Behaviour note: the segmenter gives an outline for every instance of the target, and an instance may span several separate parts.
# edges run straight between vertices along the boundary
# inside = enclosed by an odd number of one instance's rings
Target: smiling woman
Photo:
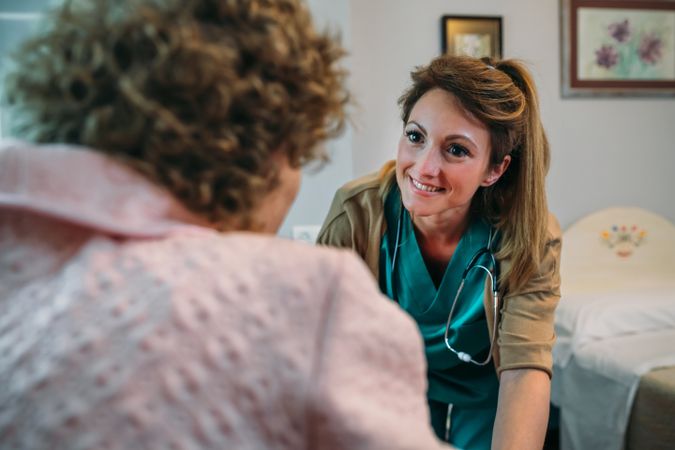
[[[399,100],[403,125],[396,161],[387,163],[380,172],[349,183],[338,191],[318,238],[322,244],[354,248],[379,280],[380,289],[415,319],[424,339],[428,366],[428,400],[432,425],[439,437],[461,448],[481,449],[498,448],[541,449],[544,439],[549,401],[554,312],[559,296],[559,273],[560,231],[556,220],[548,214],[544,184],[549,161],[549,146],[540,120],[537,95],[531,76],[521,63],[511,60],[496,60],[444,55],[412,72],[412,84]],[[497,374],[487,363],[493,359]]]
[[[447,265],[468,225],[471,217],[469,211],[472,199],[479,188],[494,185],[512,160],[509,154],[498,164],[490,164],[490,135],[488,127],[464,109],[454,95],[442,89],[434,88],[422,96],[412,109],[399,144],[396,168],[396,179],[403,205],[413,219],[420,248],[427,257],[425,261],[434,283],[440,285]],[[436,233],[440,222],[447,232]]]
[[[480,186],[489,186],[496,182],[510,162],[510,156],[506,156],[502,163],[491,166],[489,149],[490,137],[488,128],[462,108],[455,96],[441,89],[433,89],[421,97],[412,110],[399,144],[396,177],[405,208],[422,223],[429,216],[442,215],[467,220],[471,199]],[[458,224],[461,230],[467,224]]]

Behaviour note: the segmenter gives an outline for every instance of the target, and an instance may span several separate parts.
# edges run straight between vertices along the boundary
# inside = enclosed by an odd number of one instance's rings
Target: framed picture
[[[675,96],[675,1],[623,0],[602,1],[580,0],[561,0],[561,23],[562,97],[593,96]]]
[[[442,39],[441,46],[442,52],[454,55],[467,55],[475,57],[483,57],[487,56],[499,59],[502,55],[502,17],[466,16],[452,16],[446,15],[441,17],[441,31]]]

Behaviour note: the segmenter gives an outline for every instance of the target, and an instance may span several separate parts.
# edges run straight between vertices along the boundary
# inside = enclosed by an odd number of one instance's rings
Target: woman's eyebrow
[[[422,125],[415,121],[409,121],[405,126],[414,125],[418,128],[425,134],[427,134],[427,132],[425,128]]]
[[[474,140],[469,136],[468,135],[458,134],[451,134],[447,136],[446,136],[443,141],[445,142],[452,141],[463,141],[469,144],[473,147],[477,148],[478,147]]]

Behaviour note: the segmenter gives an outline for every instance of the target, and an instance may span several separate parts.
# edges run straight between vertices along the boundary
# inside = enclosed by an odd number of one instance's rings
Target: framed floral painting
[[[578,0],[561,0],[562,34],[562,97],[589,96],[675,96],[675,1],[623,0],[604,1]]]

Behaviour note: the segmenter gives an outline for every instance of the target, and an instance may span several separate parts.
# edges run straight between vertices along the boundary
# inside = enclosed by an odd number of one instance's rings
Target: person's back
[[[0,142],[0,448],[112,449],[329,449],[434,448],[440,445],[430,430],[424,401],[425,367],[420,338],[414,324],[381,295],[362,264],[348,253],[318,249],[273,238],[298,192],[302,166],[326,156],[319,144],[343,129],[348,94],[339,60],[344,52],[336,40],[315,30],[308,12],[300,0],[65,0],[16,54],[4,87],[7,91],[11,132],[24,141]]]
[[[173,219],[181,215],[180,206],[139,176],[95,154],[13,145],[0,147],[0,371],[0,442],[3,448],[33,449],[38,448],[231,448],[262,449],[379,448],[385,440],[390,448],[432,448],[437,445],[426,426],[424,361],[415,324],[380,296],[374,282],[356,257],[348,252],[317,248],[272,237],[243,232],[222,234]],[[396,430],[395,423],[421,419],[417,430]],[[79,168],[75,177],[62,168]],[[97,210],[98,203],[116,206]]]

